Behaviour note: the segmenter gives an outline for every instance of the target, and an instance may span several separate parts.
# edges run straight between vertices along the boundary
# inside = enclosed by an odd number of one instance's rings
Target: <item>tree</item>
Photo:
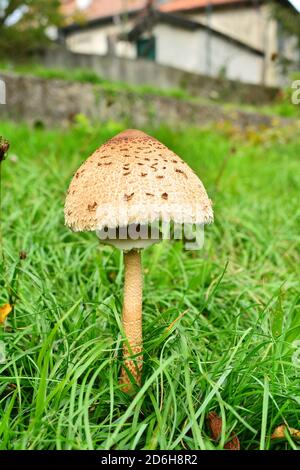
[[[273,17],[277,20],[283,32],[289,35],[297,37],[299,46],[300,48],[300,14],[287,2],[272,1],[271,3],[272,9],[272,13]]]
[[[51,27],[56,27],[63,23],[59,8],[60,4],[60,0],[0,0],[0,57],[6,56],[15,58],[25,56],[36,47],[45,45],[49,40],[48,33]]]

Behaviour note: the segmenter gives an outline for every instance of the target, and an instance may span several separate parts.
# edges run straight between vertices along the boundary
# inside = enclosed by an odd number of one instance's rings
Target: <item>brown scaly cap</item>
[[[138,130],[127,130],[119,134],[104,144],[89,157],[81,166],[73,177],[68,192],[65,205],[65,222],[73,231],[87,231],[100,230],[106,227],[117,227],[126,226],[133,223],[142,224],[147,224],[159,219],[179,223],[201,224],[213,222],[213,213],[210,200],[201,181],[185,162],[174,153],[157,140]]]

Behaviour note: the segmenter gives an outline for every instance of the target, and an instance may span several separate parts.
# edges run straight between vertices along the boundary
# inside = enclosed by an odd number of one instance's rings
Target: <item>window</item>
[[[137,57],[155,61],[156,57],[156,44],[155,37],[151,37],[149,38],[139,38],[136,43],[137,47]]]

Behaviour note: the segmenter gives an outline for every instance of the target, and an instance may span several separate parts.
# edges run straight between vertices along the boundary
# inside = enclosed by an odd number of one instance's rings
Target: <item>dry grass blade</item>
[[[175,324],[187,313],[188,313],[189,309],[187,309],[178,316],[166,329],[166,333],[167,332],[171,331]]]

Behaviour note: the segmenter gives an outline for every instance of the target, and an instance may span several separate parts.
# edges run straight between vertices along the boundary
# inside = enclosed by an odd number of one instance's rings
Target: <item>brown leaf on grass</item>
[[[222,430],[222,418],[218,416],[216,412],[210,412],[208,415],[207,420],[212,439],[217,442],[219,441],[221,436]],[[224,445],[224,449],[231,450],[240,450],[240,443],[238,437],[232,433],[231,436],[232,438]]]
[[[300,430],[299,430],[292,428],[289,427],[283,424],[284,425],[281,425],[276,428],[271,436],[271,440],[286,439],[286,432],[288,432],[292,438],[299,440],[300,440]]]
[[[0,307],[0,324],[3,324],[5,320],[9,314],[12,310],[12,306],[9,304],[4,304],[4,305]]]
[[[0,162],[4,160],[5,158],[5,154],[8,152],[9,148],[9,143],[8,141],[4,139],[0,136]]]
[[[210,430],[211,436],[214,441],[218,441],[220,439],[222,428],[222,418],[218,416],[216,412],[210,412],[207,417],[208,425]]]
[[[231,450],[240,450],[240,442],[237,436],[232,433],[231,436],[232,436],[231,440],[226,443],[224,447],[224,449]]]

